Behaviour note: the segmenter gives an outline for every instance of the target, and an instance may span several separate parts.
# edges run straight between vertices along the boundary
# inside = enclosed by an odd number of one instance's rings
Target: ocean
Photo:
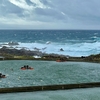
[[[0,30],[0,47],[4,46],[4,44],[12,41],[13,42],[18,42],[19,45],[15,45],[11,47],[19,49],[24,48],[30,50],[35,50],[37,49],[44,53],[52,54],[51,53],[66,55],[73,56],[88,56],[93,54],[97,54],[100,53],[100,30]],[[62,47],[63,51],[60,50]]]

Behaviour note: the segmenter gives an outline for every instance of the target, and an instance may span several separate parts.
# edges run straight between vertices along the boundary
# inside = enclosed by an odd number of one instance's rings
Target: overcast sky
[[[0,29],[100,29],[100,0],[0,0]]]

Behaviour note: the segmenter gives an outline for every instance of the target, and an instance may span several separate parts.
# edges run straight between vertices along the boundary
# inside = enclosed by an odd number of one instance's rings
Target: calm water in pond
[[[74,83],[91,82],[100,82],[100,64],[98,63],[94,63],[76,62],[62,62],[48,61],[41,61],[23,60],[11,60],[9,61],[0,61],[0,71],[1,73],[6,75],[6,78],[4,78],[0,79],[0,87],[13,87],[30,86],[46,85],[57,84],[69,84]],[[34,68],[34,70],[23,70],[19,69],[24,65],[28,65]]]

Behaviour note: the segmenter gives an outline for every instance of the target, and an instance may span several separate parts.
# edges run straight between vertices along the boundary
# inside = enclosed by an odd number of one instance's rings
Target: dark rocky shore
[[[100,62],[100,54],[87,56],[85,57],[86,56],[77,57],[73,57],[66,55],[52,54],[43,53],[39,51],[32,51],[24,49],[20,49],[20,50],[12,48],[13,49],[9,48],[8,48],[4,46],[4,48],[3,46],[0,50],[0,59],[3,60],[1,59],[8,60],[54,60],[55,61],[60,60],[61,62],[66,61],[78,61],[93,62]],[[37,56],[37,58],[34,57]]]

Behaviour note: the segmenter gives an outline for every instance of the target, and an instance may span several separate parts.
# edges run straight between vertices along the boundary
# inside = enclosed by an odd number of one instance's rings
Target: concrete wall
[[[92,83],[87,83],[73,84],[66,84],[54,85],[50,85],[38,86],[34,86],[24,87],[20,87],[6,88],[0,88],[0,93],[7,93],[20,92],[26,92],[39,91],[43,91],[56,90],[60,90],[71,89],[84,88],[89,88],[96,87],[100,87],[100,82],[96,82]]]

